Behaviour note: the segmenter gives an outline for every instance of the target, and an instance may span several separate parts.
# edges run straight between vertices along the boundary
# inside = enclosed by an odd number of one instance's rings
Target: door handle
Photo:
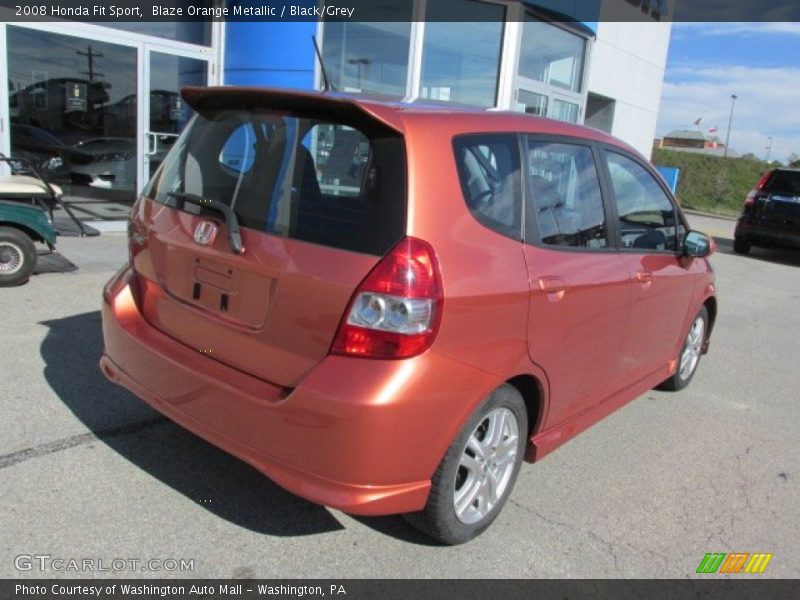
[[[549,300],[554,301],[561,300],[565,294],[568,286],[563,278],[555,276],[542,276],[538,281],[540,289],[546,294]]]
[[[145,156],[152,156],[157,153],[158,145],[158,141],[157,137],[154,133],[147,131],[149,132],[145,132],[146,142]]]
[[[637,271],[636,275],[636,279],[646,287],[652,282],[653,276],[652,272],[646,271]]]

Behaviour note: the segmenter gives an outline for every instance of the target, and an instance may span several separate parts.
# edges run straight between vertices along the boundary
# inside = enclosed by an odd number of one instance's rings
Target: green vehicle
[[[81,236],[96,235],[96,232],[89,233],[67,205],[61,201],[62,190],[42,177],[28,160],[14,157],[9,158],[0,154],[0,161],[9,164],[11,175],[0,175],[0,287],[16,286],[27,282],[37,263],[36,242],[45,243],[51,251],[55,248],[56,232],[53,222],[53,208],[57,205],[61,206],[78,227]]]
[[[0,199],[0,287],[16,286],[26,282],[36,267],[37,257],[36,242],[44,243],[52,250],[55,246],[56,232],[47,212],[40,207],[32,204],[25,204],[17,201]],[[0,182],[0,193],[2,193],[2,182]]]

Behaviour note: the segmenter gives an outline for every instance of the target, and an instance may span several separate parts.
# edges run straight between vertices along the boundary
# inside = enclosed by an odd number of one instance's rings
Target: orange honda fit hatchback
[[[254,466],[283,487],[314,502],[364,516],[406,512],[410,521],[444,543],[463,543],[487,528],[509,497],[523,459],[535,461],[620,406],[655,386],[676,390],[688,385],[707,346],[716,313],[713,272],[706,258],[714,242],[688,228],[679,207],[649,164],[631,148],[600,131],[520,114],[384,103],[356,97],[247,88],[186,88],[183,96],[196,114],[135,204],[130,221],[129,262],[104,288],[104,373],[189,430]]]

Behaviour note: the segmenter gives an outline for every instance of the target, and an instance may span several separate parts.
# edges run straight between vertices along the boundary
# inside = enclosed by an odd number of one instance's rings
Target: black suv
[[[748,253],[752,245],[769,247],[780,246],[800,247],[800,170],[778,168],[765,173],[751,191],[747,194],[742,214],[739,218],[735,229],[734,250],[738,253]]]

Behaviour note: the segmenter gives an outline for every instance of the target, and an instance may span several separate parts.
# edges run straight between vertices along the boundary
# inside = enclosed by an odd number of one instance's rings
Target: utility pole
[[[733,113],[735,102],[738,97],[734,93],[731,96],[732,101],[728,127],[724,152],[724,156],[726,159],[728,155],[728,151],[730,136]]]
[[[768,144],[766,149],[767,151],[766,158],[766,162],[769,163],[770,161],[771,152],[772,144],[772,136],[768,136]]]
[[[88,71],[81,73],[87,75],[91,84],[94,81],[95,77],[104,77],[104,74],[94,71],[94,59],[103,57],[103,53],[95,53],[90,44],[87,47],[87,52],[76,51],[77,55],[86,56],[88,61]]]

